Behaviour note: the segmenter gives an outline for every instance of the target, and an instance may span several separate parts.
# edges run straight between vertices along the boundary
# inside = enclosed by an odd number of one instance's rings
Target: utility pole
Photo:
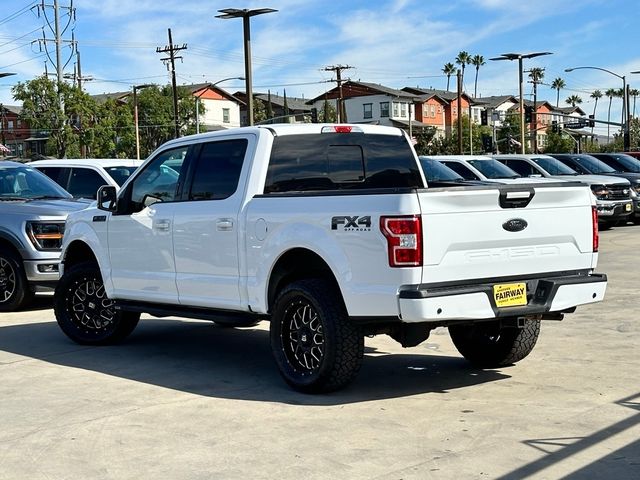
[[[325,71],[335,72],[336,76],[336,80],[331,80],[336,82],[338,87],[338,94],[339,94],[337,106],[337,119],[338,123],[342,123],[347,121],[346,114],[346,109],[344,108],[344,104],[342,88],[342,75],[341,77],[342,70],[351,69],[355,67],[344,65],[336,65],[334,66],[329,66],[324,68]]]
[[[458,136],[458,152],[461,156],[463,153],[462,125],[462,104],[461,100],[462,92],[462,76],[461,71],[459,68],[457,71],[457,114]]]
[[[181,45],[183,46],[173,45],[171,29],[169,27],[168,32],[169,45],[168,45],[163,48],[157,46],[156,53],[168,53],[170,56],[160,59],[166,64],[168,69],[171,73],[172,81],[174,116],[175,138],[179,138],[180,136],[178,114],[178,102],[175,69],[175,60],[178,59],[182,60],[183,56],[175,56],[176,52],[187,49],[187,44]]]
[[[32,45],[37,43],[40,51],[45,53],[49,62],[55,66],[57,82],[62,83],[64,76],[64,69],[68,64],[75,53],[77,43],[72,33],[70,41],[63,38],[66,33],[71,27],[73,33],[73,26],[76,18],[75,14],[76,10],[73,6],[73,0],[69,0],[68,6],[62,5],[59,0],[53,0],[53,3],[47,3],[46,0],[42,0],[35,5],[31,9],[36,11],[37,18],[43,18],[45,25],[42,38],[31,41]],[[71,50],[68,58],[63,61],[62,54],[62,49],[65,44],[70,44]],[[55,53],[53,58],[48,46],[51,42],[55,45]],[[47,32],[53,33],[53,38],[47,38]],[[47,69],[47,65],[45,62],[45,75],[48,75]],[[53,19],[51,19],[51,8],[53,11]],[[66,21],[63,19],[67,17]]]

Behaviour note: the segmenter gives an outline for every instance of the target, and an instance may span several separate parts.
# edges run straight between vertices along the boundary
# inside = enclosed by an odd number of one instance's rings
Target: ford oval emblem
[[[518,232],[524,230],[528,225],[525,219],[518,218],[513,218],[515,219],[510,219],[506,221],[506,222],[502,224],[503,229],[510,232]]]

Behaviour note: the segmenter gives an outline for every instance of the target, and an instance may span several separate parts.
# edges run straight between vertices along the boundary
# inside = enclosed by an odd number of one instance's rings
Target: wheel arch
[[[288,250],[281,255],[275,263],[270,273],[267,292],[267,304],[268,310],[270,313],[278,293],[288,284],[297,280],[309,278],[323,278],[328,280],[336,289],[340,294],[340,299],[343,300],[342,294],[339,283],[334,273],[328,264],[316,253],[306,248],[299,247]]]
[[[16,243],[10,238],[8,238],[0,232],[0,248],[3,248],[14,253],[19,257],[22,258],[21,254],[20,253],[20,247],[16,245]]]
[[[96,256],[90,246],[82,240],[74,240],[69,244],[65,250],[64,256],[62,259],[65,269],[69,269],[75,265],[84,262],[92,261],[99,263]]]

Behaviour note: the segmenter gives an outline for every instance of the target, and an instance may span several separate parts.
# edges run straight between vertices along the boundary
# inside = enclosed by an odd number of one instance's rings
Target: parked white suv
[[[31,162],[27,164],[44,173],[70,193],[75,198],[86,198],[95,199],[98,188],[104,185],[111,185],[119,188],[143,162],[142,160],[124,159],[50,159]]]

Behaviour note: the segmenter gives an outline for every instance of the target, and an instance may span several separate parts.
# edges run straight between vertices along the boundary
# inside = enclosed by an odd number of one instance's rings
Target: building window
[[[393,102],[393,117],[398,117],[399,115],[399,105],[397,102]]]
[[[400,117],[403,118],[407,117],[407,104],[405,103],[401,103],[400,106]]]
[[[230,123],[230,109],[228,108],[224,108],[222,109],[223,117],[223,123]]]
[[[383,117],[389,117],[389,102],[380,102],[380,116]]]
[[[7,123],[7,129],[9,130],[13,130],[14,128],[14,121],[12,120],[8,120]]]
[[[366,119],[371,119],[372,117],[372,104],[370,103],[366,103],[368,104],[363,104],[363,118]]]
[[[436,107],[435,105],[431,105],[430,108],[430,116],[433,118],[437,117],[436,116]]]

